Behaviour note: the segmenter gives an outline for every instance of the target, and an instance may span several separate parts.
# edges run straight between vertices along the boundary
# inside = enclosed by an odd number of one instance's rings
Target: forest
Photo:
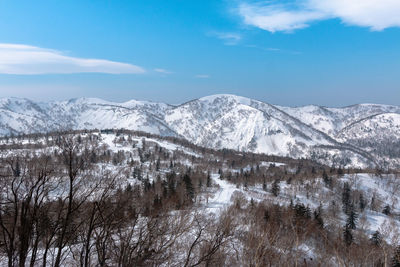
[[[339,166],[326,166],[307,159],[296,159],[235,151],[206,149],[177,138],[164,137],[126,130],[93,130],[49,133],[5,137],[0,139],[0,265],[9,266],[226,266],[400,266],[399,199],[400,187],[399,172],[376,169],[350,169]]]

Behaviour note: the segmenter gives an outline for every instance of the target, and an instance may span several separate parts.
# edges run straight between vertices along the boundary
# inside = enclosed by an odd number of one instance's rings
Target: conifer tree
[[[176,176],[175,172],[171,172],[173,173],[169,173],[167,176],[168,189],[168,193],[171,195],[175,194],[176,190],[175,178]]]
[[[322,206],[320,205],[314,212],[314,218],[317,224],[322,228],[324,227],[324,222],[322,216]]]
[[[194,190],[190,176],[187,174],[186,173],[183,177],[183,182],[184,180],[187,195],[190,200],[192,200],[194,197]]]
[[[324,169],[322,176],[324,182],[326,186],[330,188],[332,185],[332,178],[329,177],[325,170]]]
[[[279,179],[277,179],[273,182],[272,187],[272,189],[271,190],[273,195],[276,197],[278,196],[280,192],[280,188]]]
[[[211,177],[209,173],[208,172],[206,184],[207,187],[211,187]]]
[[[263,184],[263,190],[266,191],[267,191],[267,187],[266,180],[264,177]]]
[[[21,170],[19,158],[17,156],[17,158],[14,170],[13,169],[14,173],[15,178],[16,177],[20,177],[21,173]]]
[[[382,213],[386,215],[390,215],[391,213],[391,209],[389,205],[386,205],[383,210]]]
[[[359,205],[360,211],[364,211],[365,207],[366,207],[366,203],[364,197],[362,193],[360,193],[359,200]]]
[[[350,204],[351,196],[351,190],[349,184],[346,182],[345,181],[343,188],[342,197],[343,211],[347,214],[349,214],[350,210],[350,208],[351,202]]]
[[[373,235],[372,235],[370,239],[372,243],[376,246],[380,246],[381,244],[382,238],[380,233],[377,229],[377,231],[375,231]]]
[[[353,236],[352,231],[351,229],[346,226],[348,225],[346,225],[343,232],[345,244],[348,246],[350,246],[353,242]]]
[[[351,205],[350,204],[348,217],[346,223],[346,227],[353,230],[356,229],[356,224],[358,215],[357,214],[354,209],[353,205]]]

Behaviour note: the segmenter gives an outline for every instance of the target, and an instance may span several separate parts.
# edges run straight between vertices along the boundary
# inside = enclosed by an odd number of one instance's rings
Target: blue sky
[[[364,102],[400,105],[400,11],[400,2],[393,0],[325,0],[270,1],[238,0],[231,1],[185,0],[99,0],[95,1],[81,0],[58,1],[44,0],[0,0],[0,97],[14,96],[46,101],[83,97],[97,97],[115,101],[124,101],[132,99],[161,101],[174,104],[210,94],[225,93],[242,95],[275,104],[295,106],[309,104],[332,106],[342,106]]]

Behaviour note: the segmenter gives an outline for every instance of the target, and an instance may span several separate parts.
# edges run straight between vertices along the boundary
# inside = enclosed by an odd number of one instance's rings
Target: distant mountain
[[[75,129],[101,129],[120,128],[143,131],[164,136],[174,136],[184,138],[198,145],[218,149],[224,148],[298,158],[311,158],[326,164],[358,167],[396,167],[400,165],[400,107],[374,104],[363,104],[340,108],[329,108],[317,106],[291,107],[276,106],[252,99],[231,95],[215,95],[193,100],[177,106],[160,103],[133,100],[125,103],[117,103],[91,98],[83,98],[66,101],[42,103],[34,102],[27,99],[10,98],[0,99],[0,135],[5,135]]]

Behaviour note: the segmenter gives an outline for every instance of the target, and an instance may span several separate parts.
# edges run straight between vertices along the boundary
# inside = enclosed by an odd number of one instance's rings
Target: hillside
[[[123,130],[119,131],[81,131],[0,138],[0,184],[3,193],[1,197],[0,235],[6,244],[15,243],[15,247],[7,247],[8,254],[1,254],[0,265],[7,265],[7,259],[15,265],[22,263],[37,265],[54,265],[58,256],[63,266],[77,266],[87,262],[91,265],[158,266],[252,266],[260,265],[293,266],[302,262],[308,266],[378,265],[394,258],[399,240],[400,188],[399,173],[375,173],[375,170],[337,169],[310,161],[227,150],[213,150],[198,146],[181,139]],[[6,235],[14,230],[14,236]]]

